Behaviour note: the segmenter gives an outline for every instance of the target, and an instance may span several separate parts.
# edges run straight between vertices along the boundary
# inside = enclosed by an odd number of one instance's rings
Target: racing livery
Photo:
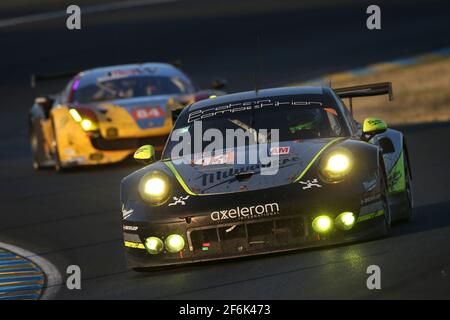
[[[254,255],[341,243],[388,235],[392,220],[409,220],[412,211],[411,174],[405,138],[401,132],[388,128],[381,119],[369,118],[362,124],[357,123],[341,99],[387,94],[392,98],[391,83],[383,83],[348,88],[310,87],[279,88],[232,94],[193,103],[182,111],[167,142],[160,161],[154,162],[154,150],[152,146],[143,146],[136,151],[135,158],[148,164],[122,180],[120,195],[122,205],[124,242],[129,266],[137,270],[149,267]],[[278,144],[274,144],[274,136],[266,132],[254,143],[246,142],[208,154],[189,143],[182,153],[177,152],[180,134],[205,134],[210,128],[223,132],[229,129],[242,130],[251,135],[261,129],[278,129]],[[271,161],[236,161],[239,152],[249,152],[258,148],[266,149]],[[200,124],[202,129],[196,132],[194,127]]]
[[[30,138],[33,155],[33,167],[37,169],[48,166],[53,166],[58,170],[73,166],[84,165],[93,165],[118,162],[129,156],[141,145],[147,143],[154,145],[157,150],[161,151],[173,125],[173,121],[184,106],[195,101],[207,98],[212,95],[222,95],[222,91],[212,90],[199,90],[189,77],[172,65],[161,63],[146,63],[144,64],[124,65],[98,68],[81,72],[72,77],[62,92],[56,95],[36,98],[29,116]],[[220,88],[225,84],[216,80],[215,87]]]

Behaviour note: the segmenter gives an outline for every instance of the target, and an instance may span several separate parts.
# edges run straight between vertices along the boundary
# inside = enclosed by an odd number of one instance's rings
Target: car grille
[[[235,224],[231,224],[196,228],[188,230],[188,242],[190,251],[193,256],[209,255],[213,254],[230,255],[238,254],[246,252],[255,252],[264,250],[289,247],[304,242],[308,234],[308,229],[303,217],[296,217],[294,218],[279,218],[262,221],[239,222]]]
[[[112,139],[105,139],[100,136],[97,137],[92,137],[91,142],[94,148],[98,150],[112,151],[117,150],[129,150],[136,149],[143,145],[147,144],[151,144],[156,148],[160,148],[164,146],[168,136],[162,136],[143,138],[134,138]]]

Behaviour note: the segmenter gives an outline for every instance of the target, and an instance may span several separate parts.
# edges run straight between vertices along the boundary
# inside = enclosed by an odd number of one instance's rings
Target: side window
[[[341,136],[342,134],[342,128],[337,117],[333,114],[329,112],[326,112],[332,131],[336,136]]]
[[[70,100],[72,92],[72,88],[74,81],[74,79],[71,79],[66,86],[62,92],[60,100],[62,101],[60,102],[66,104],[71,102]]]
[[[346,105],[339,96],[336,95],[338,99],[339,104],[341,104],[343,111],[344,109],[344,114],[346,118],[347,118],[353,132],[357,132],[359,130],[357,122],[354,120],[353,116],[350,112]]]

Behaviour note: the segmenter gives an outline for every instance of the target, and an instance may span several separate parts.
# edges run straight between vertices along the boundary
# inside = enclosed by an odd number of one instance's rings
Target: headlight
[[[78,110],[73,108],[69,109],[69,111],[70,116],[71,115],[75,122],[79,123],[84,131],[98,131],[98,126],[96,122],[96,118],[97,119],[94,112],[90,110],[87,110],[82,108]]]
[[[325,157],[322,162],[320,171],[324,179],[329,182],[339,182],[350,172],[353,165],[353,161],[352,156],[349,151],[343,149],[339,149],[332,152]]]
[[[81,127],[82,127],[84,131],[94,131],[98,130],[98,126],[92,121],[88,119],[83,119],[81,122]]]
[[[147,202],[154,205],[160,205],[167,201],[169,197],[170,191],[170,181],[168,177],[165,173],[158,171],[152,171],[141,179],[139,186],[139,192],[142,198]]]
[[[151,254],[156,254],[160,253],[163,249],[164,245],[162,240],[160,238],[156,237],[147,237],[145,241],[145,247],[147,251]]]
[[[167,237],[165,241],[165,245],[168,252],[172,253],[176,253],[182,251],[185,245],[185,243],[184,238],[180,235],[176,234],[172,234]]]
[[[327,233],[332,230],[333,226],[333,221],[329,216],[325,215],[321,215],[314,218],[314,219],[312,223],[312,227],[314,231],[320,234],[324,234]]]
[[[339,229],[344,230],[350,230],[355,224],[356,220],[355,215],[351,212],[344,212],[342,213],[336,217],[335,222],[336,225]]]
[[[73,109],[69,109],[69,112],[72,117],[75,121],[76,122],[80,122],[82,121],[82,117],[81,116],[77,110],[72,108]]]

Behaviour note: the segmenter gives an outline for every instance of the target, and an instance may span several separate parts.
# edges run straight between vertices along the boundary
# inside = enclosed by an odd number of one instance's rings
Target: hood
[[[103,118],[115,118],[113,114],[117,113],[117,108],[120,108],[127,112],[140,129],[146,129],[163,127],[165,125],[165,121],[170,115],[167,104],[171,96],[167,95],[158,95],[160,96],[142,97],[114,100],[90,104],[82,107],[88,107],[95,110],[100,120]]]
[[[315,157],[339,139],[313,139],[311,140],[280,142],[279,148],[270,148],[269,155],[274,156],[278,154],[278,157],[273,158],[269,163],[263,164],[259,162],[255,164],[234,164],[237,153],[241,151],[239,148],[227,151],[221,156],[203,158],[194,156],[194,160],[189,164],[183,163],[179,159],[175,159],[168,164],[175,176],[185,184],[193,193],[200,194],[232,193],[235,192],[256,190],[275,187],[293,183],[315,158]],[[244,148],[247,152],[256,146]]]

